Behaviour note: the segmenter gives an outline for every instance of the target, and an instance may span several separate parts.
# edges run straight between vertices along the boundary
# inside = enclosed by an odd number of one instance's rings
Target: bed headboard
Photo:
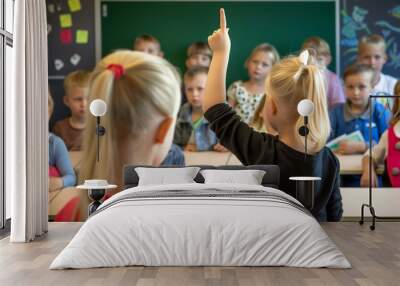
[[[209,165],[194,165],[203,169],[209,169],[232,170],[239,170],[254,169],[267,171],[262,180],[262,185],[267,187],[278,188],[279,184],[280,171],[279,166],[275,165],[248,165],[250,166],[231,165],[215,166]],[[147,167],[152,168],[151,166],[135,165],[128,165],[124,166],[123,177],[123,182],[124,184],[123,189],[134,187],[138,186],[139,177],[135,170],[136,167]],[[198,173],[194,180],[199,183],[204,183],[204,179],[200,173]],[[159,168],[181,168],[181,166],[160,166]]]

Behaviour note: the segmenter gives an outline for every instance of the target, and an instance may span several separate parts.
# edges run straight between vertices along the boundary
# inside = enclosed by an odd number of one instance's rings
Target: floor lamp
[[[375,230],[375,227],[376,219],[382,219],[380,220],[391,219],[400,219],[400,217],[388,217],[377,216],[375,212],[375,208],[373,207],[372,194],[372,126],[372,104],[374,99],[382,98],[391,99],[396,98],[400,98],[400,96],[390,95],[370,95],[369,98],[369,202],[367,205],[366,203],[362,204],[361,209],[361,219],[359,222],[361,226],[364,222],[364,209],[365,207],[369,208],[370,212],[372,216],[372,225],[370,225],[370,230]]]

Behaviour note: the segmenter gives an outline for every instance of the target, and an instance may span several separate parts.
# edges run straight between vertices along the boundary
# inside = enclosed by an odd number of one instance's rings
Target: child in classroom
[[[87,126],[84,133],[84,151],[79,176],[79,182],[83,183],[87,179],[101,178],[119,186],[119,191],[123,187],[122,177],[124,165],[142,165],[159,166],[166,156],[173,140],[174,128],[180,105],[180,76],[172,65],[162,58],[149,55],[145,53],[126,50],[120,50],[106,56],[97,64],[93,72],[89,97],[90,101],[100,98],[106,102],[108,111],[102,118],[102,124],[105,128],[107,133],[100,146],[101,159],[96,163],[96,149],[89,146],[95,146],[96,136],[95,137],[96,121],[93,116],[89,117]]]
[[[208,68],[210,64],[212,54],[211,50],[206,42],[198,41],[191,43],[187,49],[187,57],[185,63],[187,69],[192,69],[198,66],[204,67]],[[186,88],[182,87],[182,105],[186,103],[187,103],[187,97],[185,94],[185,89]]]
[[[338,105],[330,111],[331,131],[331,139],[357,131],[361,132],[362,140],[350,140],[344,139],[338,143],[338,148],[336,152],[343,155],[350,154],[363,154],[369,147],[369,120],[370,108],[372,108],[372,141],[374,146],[378,142],[381,136],[387,128],[390,116],[390,112],[379,102],[373,102],[372,106],[369,106],[369,97],[376,81],[376,71],[368,65],[362,64],[354,64],[346,68],[343,76],[345,88],[346,103]],[[360,187],[360,176],[356,175],[347,175],[342,177],[342,185],[348,187]]]
[[[372,180],[372,186],[374,187],[378,186],[378,180],[376,168],[380,165],[385,165],[385,171],[383,175],[383,187],[400,187],[400,99],[396,97],[393,101],[392,117],[388,128],[382,135],[377,145],[373,146],[371,151],[372,159],[372,168],[371,172]],[[363,171],[360,183],[362,187],[369,187],[369,149],[365,153],[362,161]],[[394,90],[394,95],[400,96],[400,81],[397,81]]]
[[[359,42],[358,47],[358,62],[369,65],[376,71],[378,76],[373,91],[374,95],[393,95],[394,89],[397,79],[389,75],[382,73],[383,67],[387,60],[386,48],[386,44],[384,38],[377,34],[372,34],[362,38]],[[386,100],[382,101],[380,102],[386,102]]]
[[[278,52],[271,44],[263,43],[254,48],[245,63],[245,67],[248,71],[249,80],[245,81],[240,80],[232,83],[228,89],[227,94],[229,104],[232,106],[245,123],[249,123],[251,122],[258,105],[263,97],[265,92],[264,82],[273,65],[278,62],[280,58]]]
[[[60,190],[65,187],[74,186],[76,182],[76,176],[71,163],[68,151],[62,139],[50,132],[49,135],[49,190],[51,191]],[[49,91],[48,98],[48,120],[51,116],[54,108],[54,102]]]
[[[330,113],[331,129],[332,129],[330,138],[333,139],[345,134],[349,134],[356,130],[360,131],[365,141],[350,141],[344,140],[339,143],[338,153],[343,154],[350,154],[363,153],[367,150],[369,142],[369,108],[370,108],[368,99],[376,81],[376,71],[371,67],[364,64],[354,64],[346,68],[343,76],[345,88],[346,102],[335,107]],[[390,113],[383,105],[378,102],[374,102],[372,112],[373,116],[372,123],[372,141],[375,145],[383,133],[387,129]]]
[[[220,9],[220,29],[216,30],[208,39],[213,55],[206,84],[203,106],[205,118],[210,122],[211,129],[215,132],[221,144],[231,151],[244,165],[259,164],[277,164],[280,168],[280,180],[279,189],[295,198],[295,183],[288,178],[294,176],[315,176],[321,178],[315,189],[315,203],[311,212],[318,221],[340,221],[342,214],[342,201],[339,186],[339,163],[337,157],[324,145],[329,135],[329,120],[325,95],[325,81],[323,73],[305,50],[300,57],[290,56],[273,65],[268,75],[265,83],[266,103],[263,110],[263,115],[278,133],[280,137],[258,132],[243,122],[234,109],[225,102],[226,94],[225,82],[230,50],[230,40],[226,23],[224,10]],[[314,111],[309,117],[308,153],[305,157],[304,137],[300,136],[298,131],[304,121],[297,111],[297,104],[304,99],[310,99],[314,105]]]
[[[208,71],[208,67],[196,66],[186,71],[184,78],[184,87],[187,101],[181,108],[178,117],[175,130],[174,139],[174,143],[187,151],[206,151],[215,149],[219,150],[217,145],[217,140],[214,132],[210,130],[208,121],[204,119],[202,107],[204,92]]]
[[[64,81],[64,86],[65,94],[63,98],[63,102],[70,110],[71,116],[59,121],[54,125],[53,132],[55,134],[63,139],[69,151],[80,151],[82,143],[82,133],[85,127],[86,122],[87,100],[89,86],[90,72],[83,70],[77,70],[67,75]]]
[[[338,104],[345,103],[345,98],[342,84],[338,76],[333,72],[328,69],[329,64],[330,64],[332,59],[329,45],[325,40],[319,37],[315,36],[309,38],[305,40],[302,46],[302,50],[307,49],[311,49],[315,50],[318,64],[324,69],[327,82],[327,94],[328,108],[331,109]]]
[[[143,34],[135,38],[133,46],[133,50],[138,51],[140,51],[145,53],[162,57],[164,56],[163,52],[162,52],[160,43],[156,37],[152,36],[153,35]]]
[[[188,70],[198,66],[206,67],[208,68],[210,64],[212,55],[212,53],[207,43],[205,42],[198,41],[193,43],[188,47],[187,52],[187,58],[185,63]]]

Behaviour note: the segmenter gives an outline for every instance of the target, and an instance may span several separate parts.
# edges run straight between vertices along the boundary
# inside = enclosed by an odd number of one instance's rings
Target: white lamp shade
[[[314,110],[314,105],[311,100],[307,99],[304,99],[299,102],[297,107],[298,113],[302,116],[307,116],[311,114]]]
[[[91,114],[97,117],[98,116],[102,116],[106,113],[107,109],[107,105],[104,100],[98,99],[94,99],[90,104],[90,110]]]

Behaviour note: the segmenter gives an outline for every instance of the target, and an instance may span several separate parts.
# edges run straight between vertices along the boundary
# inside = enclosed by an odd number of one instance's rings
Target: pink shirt
[[[343,103],[345,102],[345,98],[342,84],[338,76],[334,73],[327,69],[325,69],[325,73],[327,81],[327,92],[328,106],[329,110],[331,109],[338,104]]]

